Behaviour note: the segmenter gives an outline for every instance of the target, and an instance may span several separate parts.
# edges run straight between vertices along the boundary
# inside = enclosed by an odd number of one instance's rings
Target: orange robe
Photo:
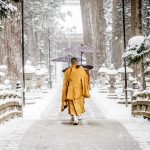
[[[89,80],[88,76],[85,71],[85,70],[79,67],[79,69],[77,66],[73,65],[73,66],[66,70],[64,75],[64,79],[62,95],[62,105],[61,109],[62,111],[66,108],[68,107],[69,113],[71,115],[77,115],[77,116],[81,115],[84,111],[84,99],[85,97],[89,98],[90,97],[89,90]]]

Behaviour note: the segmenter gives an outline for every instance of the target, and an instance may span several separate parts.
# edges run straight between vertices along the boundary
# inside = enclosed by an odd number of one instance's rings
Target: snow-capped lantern
[[[128,80],[129,78],[128,86],[129,88],[133,88],[133,83],[135,80],[135,78],[130,74],[129,73]]]
[[[116,77],[118,73],[117,70],[114,69],[114,65],[112,64],[109,70],[107,70],[107,73],[105,74],[107,74],[109,79],[108,80],[110,85],[109,90],[109,92],[107,96],[109,98],[117,99],[118,98],[116,93],[116,89],[115,85],[116,81]]]
[[[31,61],[27,60],[25,65],[24,68],[25,77],[26,85],[26,89],[28,92],[31,88],[33,77],[33,76],[35,72],[35,68],[31,63]],[[22,73],[22,70],[21,71]]]
[[[99,92],[106,93],[108,91],[106,85],[106,74],[108,70],[105,66],[105,64],[102,64],[102,66],[98,71],[98,72],[100,76],[99,78],[101,78],[99,80],[101,81],[99,81],[101,86],[99,90]]]
[[[37,88],[41,89],[44,85],[45,87],[44,83],[45,85],[45,80],[48,80],[49,76],[48,75],[48,70],[45,65],[43,61],[42,63],[39,63],[36,69],[35,73],[35,77],[34,78],[37,85]]]
[[[25,77],[26,80],[32,80],[33,74],[35,73],[35,69],[34,66],[32,66],[31,62],[28,60],[25,65],[24,69]]]
[[[108,70],[105,66],[105,64],[101,65],[103,66],[98,70],[99,75],[100,73],[100,78],[105,80],[106,76],[106,74]]]
[[[105,75],[108,70],[105,66],[105,64],[102,64],[102,66],[98,71],[99,73],[103,75],[104,73]]]
[[[119,97],[119,103],[124,103],[125,97],[125,67],[122,67],[118,69],[118,73],[120,76],[120,84],[122,88],[121,93]],[[126,73],[128,81],[128,87],[131,88],[132,88],[132,83],[134,80],[134,79],[131,74],[133,73],[133,69],[128,67],[126,67]],[[128,92],[128,98],[132,97],[129,95],[132,94]]]
[[[115,80],[116,80],[116,77],[118,73],[118,71],[114,69],[114,65],[112,64],[109,70],[108,69],[106,73],[108,76],[110,81],[112,79]]]
[[[121,80],[125,80],[125,67],[122,67],[118,69],[118,73],[120,76]],[[126,71],[127,77],[128,79],[129,74],[133,73],[133,69],[128,67],[126,67]]]

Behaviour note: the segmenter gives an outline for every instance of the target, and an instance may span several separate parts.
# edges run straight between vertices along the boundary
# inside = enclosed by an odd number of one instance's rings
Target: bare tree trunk
[[[150,14],[150,10],[149,12],[150,4],[150,0],[142,0],[142,35],[147,36],[149,36],[150,34],[150,18],[149,20]]]
[[[96,49],[97,50],[96,52],[96,56],[95,54],[96,59],[94,63],[96,64],[93,64],[100,67],[102,63],[104,63],[106,59],[106,42],[105,38],[106,26],[106,20],[104,18],[103,0],[99,1],[100,0],[90,0],[92,16],[93,30],[93,45]]]
[[[90,0],[80,0],[81,10],[82,19],[83,29],[83,34],[84,44],[88,45],[92,45],[92,17],[91,13]],[[88,64],[92,65],[93,63],[93,54],[86,54],[86,59]]]
[[[140,0],[132,0],[131,3],[131,9],[132,7],[131,12],[131,30],[132,36],[141,35],[142,33],[142,1]],[[142,90],[146,89],[145,75],[144,71],[145,73],[144,64],[144,57],[142,57],[141,62],[141,76]],[[136,73],[137,72],[139,71],[136,71],[137,69],[137,67],[134,68]]]
[[[13,6],[14,4],[17,8],[17,13],[16,11],[13,15],[12,13],[12,18],[13,19],[9,20],[6,19],[4,23],[4,50],[5,48],[4,55],[4,64],[6,64],[8,69],[8,73],[7,75],[14,84],[12,85],[15,86],[17,79],[18,81],[21,77],[20,71],[21,65],[21,31],[20,10],[21,12],[21,3],[17,3],[13,2]]]
[[[124,49],[123,44],[124,46],[123,41],[123,31],[122,14],[122,1],[120,0],[113,0],[113,24],[112,35],[113,33],[112,38],[112,63],[114,64],[116,68],[120,68],[122,65],[123,59],[122,57]]]
[[[142,31],[142,16],[141,12],[142,4],[141,0],[131,0],[131,9],[132,7],[131,12],[131,30],[132,36],[139,35],[141,35]]]

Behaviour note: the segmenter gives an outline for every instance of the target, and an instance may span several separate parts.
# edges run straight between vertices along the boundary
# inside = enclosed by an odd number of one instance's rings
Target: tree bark
[[[94,65],[101,67],[101,65],[105,62],[106,58],[106,42],[105,38],[106,26],[106,20],[104,18],[103,0],[99,1],[100,0],[90,0],[91,8],[92,19],[93,31],[93,46],[96,48],[95,59]]]
[[[139,35],[143,34],[142,33],[142,15],[141,11],[142,5],[142,1],[140,0],[131,0],[131,9],[132,7],[131,12],[131,32],[132,36]]]
[[[113,24],[112,35],[113,33],[112,38],[112,62],[116,68],[120,68],[122,65],[123,60],[122,56],[124,51],[123,36],[123,30],[122,13],[122,0],[113,0]]]
[[[20,3],[11,2],[17,7],[17,11],[11,16],[11,20],[6,19],[4,23],[4,54],[3,63],[7,65],[7,71],[8,69],[7,75],[8,79],[10,79],[13,83],[13,87],[15,87],[16,81],[20,79],[21,77],[20,68],[21,70],[21,38],[21,24],[20,17],[21,7],[21,3],[19,2]]]
[[[92,27],[92,17],[91,13],[90,0],[80,0],[81,10],[82,21],[83,27],[83,34],[84,44],[86,45],[90,45],[91,47],[92,43],[92,33],[93,35],[92,30],[93,30]],[[93,63],[93,54],[86,54],[86,56],[87,64],[88,64],[92,65]]]

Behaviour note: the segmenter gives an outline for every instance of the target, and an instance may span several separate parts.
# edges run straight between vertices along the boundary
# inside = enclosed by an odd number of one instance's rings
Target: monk
[[[72,117],[73,125],[78,125],[79,123],[79,118],[85,111],[84,106],[84,102],[85,98],[89,98],[90,97],[89,90],[89,78],[87,74],[84,69],[79,66],[78,65],[78,61],[76,58],[72,58],[71,60],[71,64],[72,66],[65,71],[64,76],[64,80],[62,94],[62,104],[61,111],[65,111],[63,110],[68,107],[68,112]]]

